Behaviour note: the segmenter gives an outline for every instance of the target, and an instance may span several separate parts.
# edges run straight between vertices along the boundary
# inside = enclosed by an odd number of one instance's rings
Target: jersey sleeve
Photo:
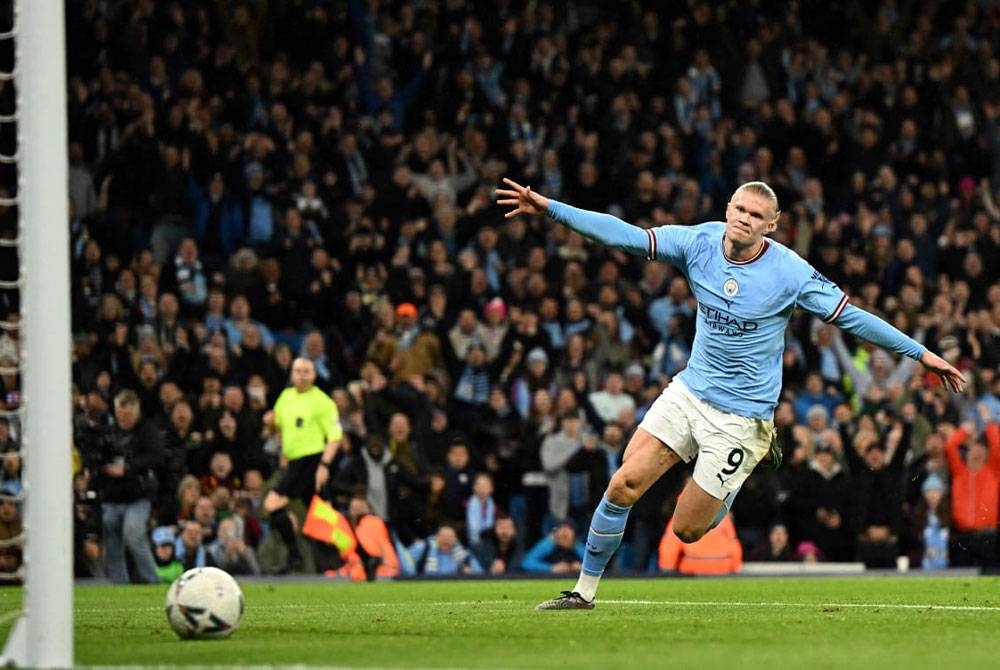
[[[849,301],[848,295],[836,285],[808,264],[803,264],[801,274],[799,290],[796,301],[798,306],[817,316],[827,323],[833,323],[841,314]]]
[[[580,209],[555,200],[550,200],[548,213],[551,218],[586,237],[635,255],[642,255],[648,251],[650,245],[648,231],[623,221],[609,214]]]
[[[710,222],[693,226],[675,225],[669,225],[653,228],[646,231],[649,238],[649,249],[646,257],[651,260],[661,260],[669,263],[679,269],[686,270],[689,260],[698,247],[698,241],[699,233],[706,231],[711,232],[711,226],[719,226]]]

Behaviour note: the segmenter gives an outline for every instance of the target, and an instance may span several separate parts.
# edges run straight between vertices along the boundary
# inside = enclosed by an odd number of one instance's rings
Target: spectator
[[[466,517],[466,507],[468,499],[472,495],[475,472],[470,463],[470,454],[468,445],[462,437],[455,437],[452,442],[447,453],[444,473],[445,487],[443,494],[444,511],[446,518],[454,521],[457,525],[461,525]]]
[[[156,564],[156,569],[161,583],[170,584],[184,572],[184,565],[177,559],[175,543],[177,539],[172,529],[167,526],[160,526],[153,529],[151,538],[154,549],[154,556]]]
[[[243,537],[242,519],[234,516],[221,521],[218,528],[217,539],[209,548],[214,564],[233,575],[260,575],[261,569],[253,548],[247,545]]]
[[[193,228],[194,236],[199,245],[201,256],[210,272],[219,272],[225,268],[225,261],[235,250],[245,234],[243,212],[239,202],[227,193],[222,173],[215,173],[210,178],[207,191],[198,182],[193,173],[187,172],[187,186],[188,194],[194,213]]]
[[[534,393],[541,388],[553,393],[556,389],[552,382],[552,373],[549,367],[549,357],[544,348],[538,346],[529,350],[525,358],[524,373],[513,380],[510,392],[512,402],[522,417],[527,418]]]
[[[202,543],[207,546],[216,540],[217,532],[217,509],[212,497],[205,495],[201,495],[195,504],[192,516],[193,520],[197,523],[202,533]]]
[[[921,540],[918,554],[919,562],[923,569],[943,569],[949,567],[949,548],[950,505],[947,496],[944,482],[940,476],[931,473],[924,481],[921,487],[922,498],[914,515],[914,524]]]
[[[595,436],[591,434],[583,435],[583,424],[577,412],[566,412],[560,420],[560,430],[545,437],[540,448],[541,463],[547,475],[549,496],[548,512],[553,520],[559,522],[568,520],[572,512],[578,516],[581,510],[585,510],[589,503],[587,498],[585,477],[581,473],[588,470],[591,460],[603,461],[604,455],[597,451],[598,442]]]
[[[244,532],[243,538],[247,545],[256,550],[259,545],[264,534],[262,525],[256,514],[253,495],[248,491],[241,491],[236,494],[233,504],[233,516],[239,518]],[[252,473],[257,471],[251,471],[248,476]]]
[[[419,504],[417,494],[419,483],[415,474],[407,467],[397,462],[385,443],[383,436],[373,432],[366,436],[365,445],[360,451],[359,457],[352,459],[350,487],[364,489],[366,500],[372,513],[392,524],[404,541],[415,539]]]
[[[748,557],[750,561],[765,562],[786,562],[794,560],[792,549],[789,543],[789,535],[786,526],[780,522],[773,525],[769,531],[767,541],[759,545],[752,550]]]
[[[209,463],[209,473],[200,479],[202,491],[205,495],[211,496],[217,489],[222,488],[226,489],[231,493],[237,490],[239,481],[234,472],[232,455],[227,451],[217,451],[212,454]],[[220,434],[225,434],[226,430],[221,427],[226,424],[235,435],[235,420],[227,413],[224,418],[229,419],[220,423]]]
[[[537,542],[523,558],[522,567],[526,572],[539,574],[562,575],[570,575],[579,571],[584,554],[583,545],[577,541],[575,530],[572,524],[568,522],[562,522],[557,525],[550,534]]]
[[[157,509],[164,510],[174,506],[175,498],[179,485],[187,473],[203,473],[207,466],[207,456],[204,452],[204,442],[202,433],[193,430],[194,415],[190,405],[185,399],[176,403],[171,410],[164,440],[164,457],[158,472],[158,490]]]
[[[480,564],[492,575],[510,574],[520,569],[523,553],[523,546],[514,521],[511,517],[501,514],[496,516],[493,527],[481,533],[479,542],[473,543],[470,547]]]
[[[435,576],[458,576],[482,574],[483,570],[473,554],[459,542],[456,531],[453,527],[445,525],[440,527],[437,532],[425,541],[421,540],[408,549],[416,564],[419,574]]]
[[[101,495],[104,545],[109,577],[115,584],[125,584],[133,580],[143,583],[155,583],[159,581],[147,536],[146,524],[150,514],[152,502],[157,493],[155,471],[161,464],[163,452],[160,436],[150,423],[141,416],[138,397],[133,391],[123,390],[114,399],[115,425],[102,440],[97,450],[86,457],[98,474],[97,487]],[[130,576],[126,561],[126,550],[131,558],[136,573]]]
[[[807,468],[799,474],[786,502],[786,508],[794,528],[793,536],[799,541],[808,540],[815,544],[828,560],[843,561],[853,559],[853,505],[850,484],[847,474],[837,460],[835,445],[823,441],[816,446],[814,455],[808,462]]]
[[[479,472],[475,477],[472,488],[472,493],[466,504],[466,531],[470,547],[474,547],[481,541],[483,533],[493,528],[495,519],[498,512],[496,504],[493,498],[493,478],[487,473]]]
[[[229,303],[229,318],[224,320],[220,326],[225,330],[227,341],[230,347],[237,349],[241,346],[243,338],[248,328],[253,327],[259,335],[261,344],[264,350],[269,352],[274,349],[275,339],[269,328],[261,322],[251,318],[251,308],[249,300],[243,295],[235,295]]]
[[[180,534],[175,543],[177,560],[182,564],[184,572],[194,568],[215,566],[214,559],[203,540],[205,531],[197,520],[191,520],[183,523]]]
[[[275,233],[274,204],[271,198],[265,190],[265,175],[263,165],[257,161],[252,161],[245,167],[246,183],[246,190],[243,201],[244,218],[247,224],[246,229],[246,243],[252,248],[265,253],[270,250]]]
[[[300,211],[292,206],[286,209],[282,224],[275,239],[275,246],[285,272],[284,284],[290,293],[298,299],[306,293],[309,261],[314,250],[322,247],[324,241],[314,221],[304,220]]]
[[[613,370],[605,375],[603,390],[592,392],[589,396],[590,401],[601,420],[607,423],[616,421],[623,410],[631,412],[635,410],[635,401],[631,396],[624,392],[624,378],[621,372]]]
[[[902,480],[905,459],[909,448],[912,423],[896,417],[883,417],[884,422],[892,421],[891,427],[887,427],[884,440],[874,431],[859,430],[854,436],[852,448],[845,448],[846,461],[850,470],[858,514],[857,523],[859,534],[857,557],[869,567],[891,568],[899,552],[898,540],[902,530],[903,495]]]
[[[990,566],[996,563],[996,540],[998,521],[998,499],[997,492],[1000,488],[1000,424],[989,423],[981,437],[976,431],[974,424],[969,422],[955,429],[947,439],[945,450],[949,470],[951,474],[951,504],[953,533],[950,538],[949,557],[952,566],[982,565]],[[960,452],[960,447],[968,442],[968,447],[964,460]]]
[[[369,349],[368,357],[393,372],[393,381],[397,383],[405,382],[415,375],[423,376],[432,369],[441,366],[443,362],[440,342],[434,333],[422,330],[417,320],[418,313],[416,307],[411,303],[400,303],[395,310],[395,328],[392,335],[384,335],[381,341],[377,338]]]
[[[185,238],[179,244],[176,255],[171,264],[165,267],[161,281],[160,292],[165,293],[169,292],[177,295],[180,299],[183,312],[190,315],[200,312],[207,298],[208,282],[208,276],[199,258],[199,251],[196,241],[190,238]]]
[[[828,416],[832,416],[835,408],[842,400],[838,394],[833,394],[823,389],[823,377],[817,372],[807,374],[804,388],[795,400],[794,405],[797,420],[802,423],[806,422],[808,413],[811,408],[818,405],[826,409]]]
[[[176,488],[173,499],[165,502],[159,512],[159,520],[162,525],[166,525],[176,529],[185,521],[193,519],[195,506],[201,496],[201,484],[196,476],[188,474],[181,479]]]

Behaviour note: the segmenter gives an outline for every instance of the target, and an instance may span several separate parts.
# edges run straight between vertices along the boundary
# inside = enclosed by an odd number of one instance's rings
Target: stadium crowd
[[[76,0],[67,3],[72,277],[76,551],[78,575],[151,582],[195,565],[216,564],[243,573],[285,571],[286,552],[260,504],[284,466],[279,443],[264,420],[299,356],[313,362],[317,386],[336,400],[345,437],[322,493],[354,523],[367,514],[382,518],[392,532],[402,571],[436,574],[579,571],[579,536],[644,411],[687,360],[696,308],[684,277],[671,267],[597,246],[542,217],[505,219],[492,194],[503,175],[578,207],[607,211],[641,227],[718,221],[735,186],[757,178],[775,187],[783,210],[774,239],[795,249],[863,308],[878,313],[964,370],[973,381],[963,395],[951,396],[915,362],[863,345],[804,313],[793,315],[787,335],[782,396],[775,415],[786,457],[779,471],[758,469],[743,487],[728,522],[704,538],[730,553],[716,568],[727,572],[743,561],[857,561],[884,568],[906,555],[913,566],[996,565],[1000,464],[1000,5],[982,2],[778,3],[537,1],[221,0]],[[636,504],[614,570],[684,570],[686,548],[665,531],[685,473],[678,467]],[[0,293],[0,410],[19,407],[17,299]],[[20,469],[16,422],[0,420],[1,539],[15,521]],[[338,556],[311,550],[302,569],[338,572]],[[16,235],[16,211],[0,207],[0,234]],[[17,560],[16,548],[0,548],[0,572]]]

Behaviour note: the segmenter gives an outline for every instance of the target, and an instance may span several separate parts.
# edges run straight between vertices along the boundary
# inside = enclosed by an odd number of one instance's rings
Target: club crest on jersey
[[[739,290],[739,285],[735,279],[730,278],[725,282],[723,286],[723,290],[726,296],[731,298],[737,294]]]

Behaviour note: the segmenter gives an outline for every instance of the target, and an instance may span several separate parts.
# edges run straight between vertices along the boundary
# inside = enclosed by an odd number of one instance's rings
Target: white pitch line
[[[776,601],[764,602],[680,600],[597,599],[597,604],[675,607],[708,607],[763,608],[771,607],[802,608],[879,609],[958,611],[983,612],[1000,612],[1000,606],[950,605],[926,603],[913,604],[901,603],[825,603]],[[524,607],[524,602],[508,599],[486,600],[407,602],[375,602],[344,604],[339,606],[347,608],[395,608],[405,604],[408,607],[456,607],[491,606]],[[276,603],[262,607],[266,609],[328,609],[339,605],[336,603]],[[120,608],[76,608],[77,612],[83,613],[98,612],[102,613],[117,612],[158,611],[163,608],[153,607]]]
[[[749,607],[754,608],[767,607],[812,608],[810,607],[857,609],[919,609],[953,611],[979,611],[1000,612],[1000,606],[977,606],[930,604],[872,603],[833,603],[785,602],[781,601],[767,602],[709,601],[667,601],[645,600],[606,600],[598,599],[597,604],[611,604],[677,607],[696,606],[729,607]]]

